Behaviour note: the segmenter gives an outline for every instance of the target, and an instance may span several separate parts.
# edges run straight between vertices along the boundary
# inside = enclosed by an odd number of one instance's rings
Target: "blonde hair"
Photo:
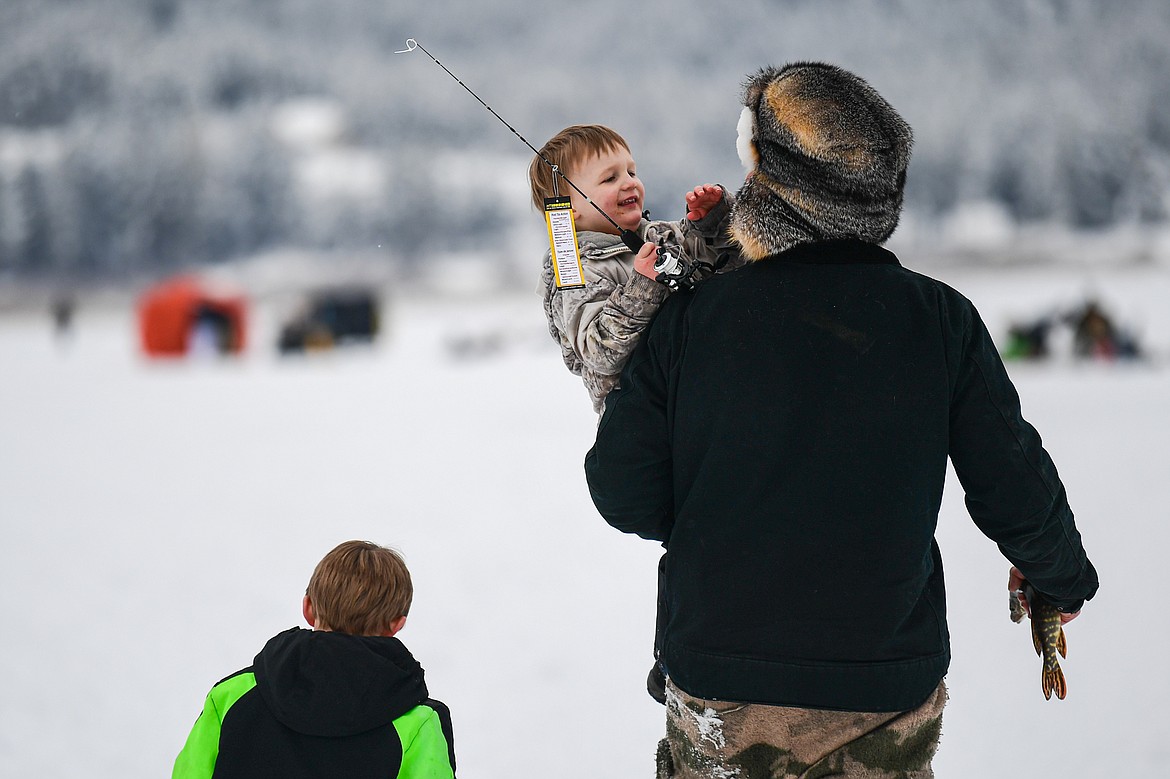
[[[575,125],[563,129],[544,145],[530,163],[528,174],[533,205],[539,211],[544,211],[544,199],[554,197],[554,173],[549,163],[557,165],[562,173],[569,174],[576,166],[592,157],[623,149],[629,152],[629,147],[624,138],[615,131],[602,125]],[[565,196],[570,194],[567,187],[561,187],[560,195]]]
[[[306,593],[311,602],[317,628],[355,635],[382,635],[395,620],[408,614],[413,596],[413,588],[409,572],[399,552],[365,541],[352,540],[338,545],[319,562],[310,579]]]

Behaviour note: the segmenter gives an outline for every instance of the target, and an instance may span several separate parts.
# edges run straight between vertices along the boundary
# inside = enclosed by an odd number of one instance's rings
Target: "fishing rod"
[[[537,147],[529,143],[527,139],[516,131],[516,127],[510,125],[489,105],[466,84],[461,81],[459,76],[454,74],[442,63],[416,40],[409,36],[406,40],[406,49],[399,51],[394,51],[394,54],[405,54],[418,48],[423,53],[429,57],[431,57],[431,61],[441,68],[446,71],[447,75],[453,78],[462,88],[467,90],[467,94],[473,97],[496,118],[518,138],[535,153],[537,157],[541,158],[545,164],[552,168],[553,179],[553,184],[556,184],[557,177],[564,179],[565,183],[573,188],[581,198],[585,198],[585,202],[597,209],[597,213],[604,217],[606,221],[611,223],[617,229],[623,243],[635,254],[639,253],[646,242],[642,240],[640,236],[632,230],[628,230],[623,227],[617,222],[599,206],[588,195],[581,191],[581,188],[572,182],[556,163],[543,155]],[[658,266],[662,263],[663,252],[667,251],[660,246],[659,251],[660,261],[655,263],[655,270],[659,270]],[[677,262],[675,256],[671,258]]]

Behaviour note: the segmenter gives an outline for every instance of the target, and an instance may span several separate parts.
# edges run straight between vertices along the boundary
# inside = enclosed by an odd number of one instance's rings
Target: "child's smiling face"
[[[635,163],[628,149],[621,148],[595,156],[581,163],[568,172],[569,178],[599,207],[624,229],[635,230],[640,223],[645,195],[643,184],[637,176]],[[618,230],[611,224],[578,193],[570,188],[576,229],[618,234]]]

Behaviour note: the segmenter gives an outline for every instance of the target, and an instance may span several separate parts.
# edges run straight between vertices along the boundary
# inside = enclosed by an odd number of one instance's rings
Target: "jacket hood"
[[[423,669],[397,638],[355,636],[333,632],[292,628],[273,637],[255,658],[254,669],[258,691],[271,712],[282,724],[304,735],[331,737],[348,736],[388,724],[428,698]]]

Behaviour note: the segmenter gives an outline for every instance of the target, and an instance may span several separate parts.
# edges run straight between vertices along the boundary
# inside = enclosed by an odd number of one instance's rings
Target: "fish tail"
[[[1067,684],[1062,670],[1059,665],[1054,665],[1050,668],[1045,666],[1042,672],[1042,687],[1046,700],[1050,700],[1054,691],[1058,699],[1063,700],[1067,694]]]

